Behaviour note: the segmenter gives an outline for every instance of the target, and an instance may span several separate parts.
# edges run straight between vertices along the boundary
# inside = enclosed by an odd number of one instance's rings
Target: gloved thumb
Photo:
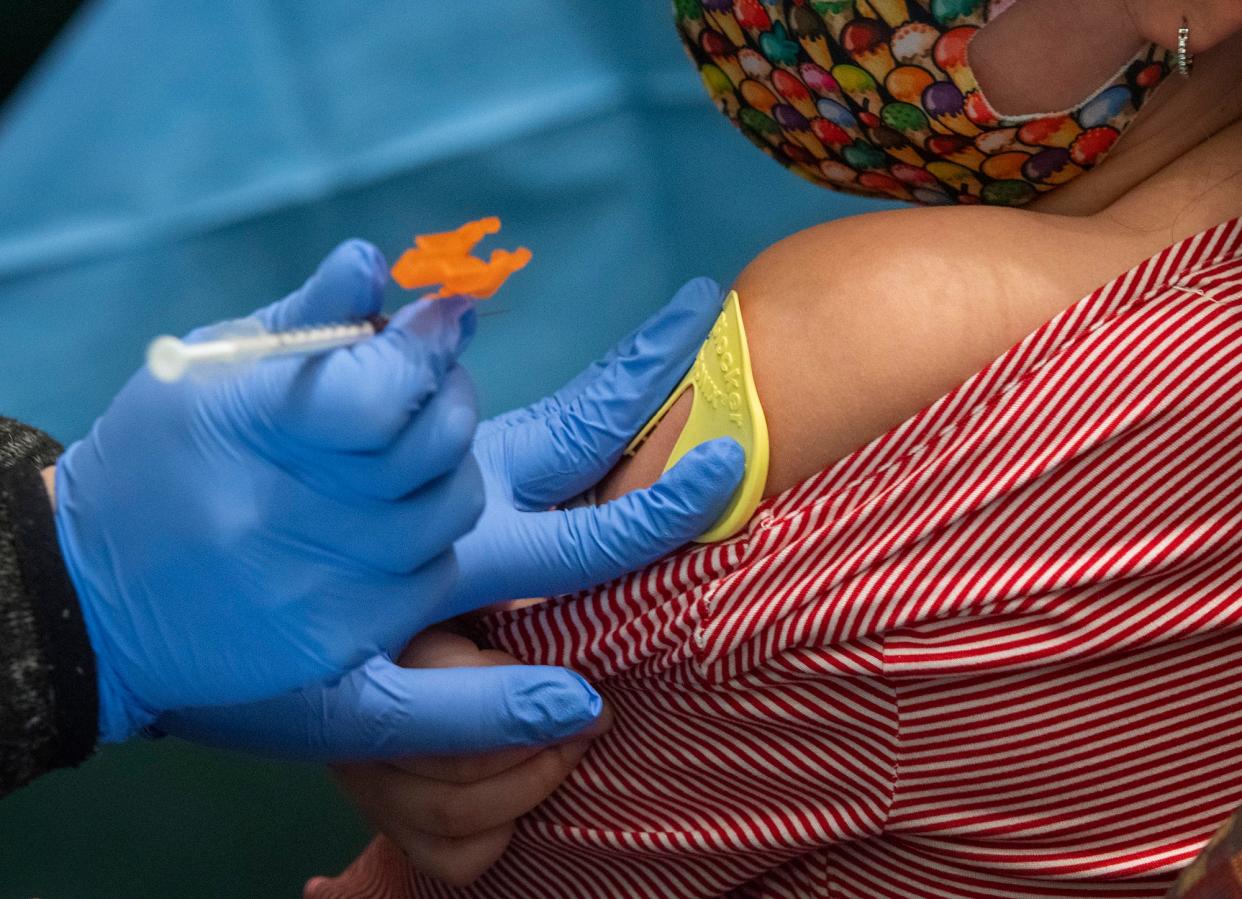
[[[195,709],[166,713],[157,721],[160,731],[208,745],[243,749],[277,757],[325,761],[355,761],[422,755],[447,755],[555,743],[575,735],[595,721],[602,709],[602,700],[583,678],[567,669],[539,666],[501,666],[477,668],[405,669],[378,655],[331,686],[309,688],[267,701],[221,709]]]
[[[319,324],[358,321],[377,314],[381,308],[383,292],[387,276],[387,265],[381,252],[369,242],[356,239],[339,244],[323,261],[318,269],[302,287],[283,299],[254,313],[269,331],[279,331]]]

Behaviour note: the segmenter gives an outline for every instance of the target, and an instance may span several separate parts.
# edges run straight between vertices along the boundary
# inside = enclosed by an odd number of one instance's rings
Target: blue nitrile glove
[[[475,447],[487,484],[488,504],[477,528],[456,544],[462,575],[452,607],[463,610],[502,600],[566,592],[601,583],[655,560],[706,530],[724,509],[744,470],[743,450],[732,440],[715,441],[689,454],[654,486],[600,507],[560,511],[532,511],[573,496],[599,481],[683,376],[720,313],[721,290],[703,278],[686,285],[669,305],[558,393],[530,407],[503,415],[481,426]],[[162,716],[159,729],[188,739],[285,756],[341,760],[474,752],[511,746],[554,742],[579,732],[600,714],[600,698],[574,672],[548,667],[503,667],[464,669],[404,669],[379,656],[331,686],[309,688],[275,700],[234,709],[198,709]]]
[[[456,572],[451,544],[474,524],[484,499],[477,466],[467,452],[477,417],[472,385],[454,360],[475,326],[469,302],[416,303],[400,311],[382,334],[359,344],[310,359],[289,358],[258,363],[251,370],[210,382],[157,383],[144,369],[131,379],[85,439],[69,448],[56,467],[56,523],[66,563],[81,602],[98,669],[101,740],[117,742],[167,709],[248,702],[335,678],[379,653],[398,650],[410,635],[447,615]],[[387,270],[379,251],[360,241],[339,246],[301,290],[256,314],[272,330],[361,318],[378,312]]]
[[[564,669],[542,666],[506,666],[454,669],[408,669],[397,666],[386,656],[376,656],[332,686],[309,687],[279,698],[238,707],[192,709],[164,714],[155,724],[159,731],[202,743],[287,758],[328,761],[357,761],[427,755],[472,754],[511,747],[554,743],[582,731],[597,718],[603,706],[600,697],[578,674]]]
[[[671,301],[601,359],[552,396],[480,424],[472,449],[483,472],[487,500],[480,523],[456,545],[460,575],[455,606],[466,609],[503,600],[568,593],[601,584],[651,563],[707,530],[725,509],[744,472],[744,453],[738,442],[725,438],[696,447],[654,485],[600,506],[548,511],[549,507],[575,497],[600,481],[617,463],[627,445],[662,404],[687,371],[722,310],[722,291],[715,282],[702,277],[686,284]]]

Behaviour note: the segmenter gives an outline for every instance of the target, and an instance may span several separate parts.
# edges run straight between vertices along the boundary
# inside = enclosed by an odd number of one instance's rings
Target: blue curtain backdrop
[[[799,228],[868,207],[807,185],[757,152],[713,109],[682,51],[663,0],[494,0],[474,4],[403,0],[97,0],[86,7],[0,116],[0,412],[37,424],[67,443],[81,436],[140,361],[149,338],[247,312],[295,288],[334,244],[356,234],[396,258],[415,231],[443,230],[489,213],[504,217],[503,246],[529,245],[536,259],[494,302],[467,357],[488,414],[540,397],[589,362],[693,275],[709,274],[726,283],[762,248]],[[105,750],[80,771],[54,775],[0,803],[0,896],[296,895],[306,875],[337,869],[364,843],[366,831],[317,767],[259,762],[169,742]]]

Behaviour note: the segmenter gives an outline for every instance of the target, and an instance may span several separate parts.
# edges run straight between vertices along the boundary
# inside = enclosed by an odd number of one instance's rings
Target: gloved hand
[[[577,494],[599,481],[683,376],[720,313],[721,290],[703,278],[686,285],[666,307],[558,393],[530,407],[503,415],[481,426],[474,446],[487,480],[488,505],[476,529],[456,544],[462,576],[450,607],[454,614],[501,600],[566,592],[599,584],[649,563],[703,532],[723,511],[744,470],[744,453],[733,440],[715,441],[689,454],[654,486],[600,507],[558,511],[533,511]],[[548,667],[406,670],[379,656],[331,686],[314,686],[275,700],[238,708],[198,709],[165,715],[157,722],[160,730],[189,739],[283,756],[343,760],[475,752],[514,746],[552,743],[579,732],[599,716],[600,697],[575,673]]]
[[[85,439],[69,448],[56,467],[56,522],[64,558],[80,600],[98,668],[101,740],[119,741],[166,709],[249,702],[336,677],[379,653],[397,651],[412,634],[457,609],[446,605],[457,572],[450,546],[476,521],[483,497],[477,465],[466,452],[477,420],[472,385],[454,360],[475,327],[470,304],[454,300],[410,305],[397,314],[382,335],[313,359],[277,359],[216,382],[159,384],[144,369],[132,378]],[[361,318],[378,312],[387,266],[370,244],[350,242],[336,249],[301,290],[256,314],[270,330]]]
[[[722,514],[744,473],[745,457],[740,445],[727,437],[693,449],[655,484],[601,506],[547,511],[553,505],[571,499],[600,481],[616,464],[628,443],[663,403],[690,366],[722,309],[722,291],[716,283],[703,277],[686,284],[666,306],[561,390],[530,407],[505,414],[480,424],[472,449],[485,477],[486,505],[478,524],[456,547],[460,574],[452,607],[462,610],[509,599],[569,593],[606,582],[648,564],[703,533]]]

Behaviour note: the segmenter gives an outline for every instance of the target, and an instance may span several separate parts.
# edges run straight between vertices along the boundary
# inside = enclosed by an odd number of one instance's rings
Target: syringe
[[[280,332],[269,332],[256,318],[241,319],[218,327],[217,336],[201,342],[187,343],[173,336],[159,336],[148,347],[146,360],[153,377],[164,382],[176,382],[187,374],[203,374],[227,371],[258,360],[291,355],[311,355],[360,342],[382,331],[387,322],[385,317],[377,316],[362,322],[320,325]]]
[[[294,355],[311,355],[360,342],[382,331],[388,320],[381,315],[362,322],[323,325],[272,333],[255,318],[240,319],[214,328],[209,339],[189,344],[169,335],[156,338],[148,347],[146,364],[154,377],[163,382],[176,382],[188,374],[211,374],[232,369],[262,359]],[[405,252],[391,271],[395,281],[407,290],[438,285],[442,289],[423,298],[434,299],[455,295],[484,299],[492,297],[512,274],[531,262],[531,252],[522,246],[513,251],[495,250],[486,262],[469,254],[485,235],[497,233],[502,225],[496,217],[468,223],[451,232],[415,236],[415,247]]]

